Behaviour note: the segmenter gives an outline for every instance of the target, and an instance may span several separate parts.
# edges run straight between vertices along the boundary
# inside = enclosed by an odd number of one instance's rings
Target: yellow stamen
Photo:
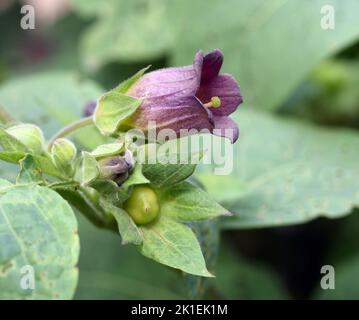
[[[211,101],[205,104],[204,105],[204,106],[209,108],[211,107],[215,108],[219,108],[221,105],[221,101],[219,97],[217,96],[215,96],[211,98]]]

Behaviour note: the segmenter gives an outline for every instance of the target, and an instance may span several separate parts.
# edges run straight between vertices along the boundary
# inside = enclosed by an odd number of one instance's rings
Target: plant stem
[[[62,129],[52,137],[48,145],[48,150],[50,151],[54,143],[57,139],[65,137],[77,130],[84,127],[95,124],[93,122],[93,117],[91,116],[79,120],[74,122],[67,126]]]

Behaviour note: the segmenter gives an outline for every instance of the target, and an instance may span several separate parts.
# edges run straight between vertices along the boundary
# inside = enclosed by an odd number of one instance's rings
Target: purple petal
[[[136,98],[149,100],[152,99],[159,99],[174,100],[186,96],[194,96],[199,86],[200,80],[196,70],[193,66],[185,66],[187,67],[169,68],[163,69],[146,74],[131,87],[127,94]]]
[[[236,123],[230,118],[226,116],[221,117],[215,116],[214,119],[214,124],[215,126],[212,134],[230,139],[231,143],[235,143],[239,136],[239,129]]]
[[[196,54],[193,63],[193,67],[196,73],[199,83],[198,82],[198,87],[199,87],[201,79],[202,70],[204,61],[204,55],[202,50],[199,50]]]
[[[221,74],[211,80],[207,83],[201,84],[200,88],[195,95],[200,99],[200,101],[204,104],[210,101],[212,97],[217,96],[221,99],[221,106],[218,108],[211,108],[212,113],[216,116],[226,116],[230,114],[236,110],[238,106],[242,101],[239,87],[235,79],[231,75],[227,74]]]
[[[139,108],[130,119],[126,121],[126,125],[135,128],[135,127],[140,128],[146,132],[148,128],[149,121],[156,122],[156,130],[157,132],[163,129],[172,129],[178,134],[181,129],[198,129],[196,130],[207,129],[212,132],[213,126],[210,120],[208,112],[195,97],[183,97],[169,103],[160,99],[156,100],[155,104],[153,100],[151,101],[145,100]]]
[[[207,83],[218,75],[223,63],[223,56],[222,52],[218,49],[216,49],[204,56],[202,70],[201,80],[201,84]]]

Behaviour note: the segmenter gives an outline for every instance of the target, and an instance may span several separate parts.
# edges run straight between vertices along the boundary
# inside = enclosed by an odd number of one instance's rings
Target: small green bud
[[[39,154],[43,153],[45,140],[41,129],[34,125],[30,124],[20,124],[6,129],[7,133],[14,137],[24,145],[26,146],[29,151],[35,154]]]
[[[147,224],[153,221],[159,216],[160,210],[158,201],[156,193],[149,187],[144,185],[134,187],[133,191],[129,199],[125,203],[124,208],[131,217],[136,224],[140,225]]]
[[[77,150],[74,144],[70,140],[63,138],[61,138],[56,140],[52,146],[51,151],[52,160],[54,164],[59,170],[64,172],[68,175],[73,175],[74,168],[73,167],[73,163],[76,157]]]

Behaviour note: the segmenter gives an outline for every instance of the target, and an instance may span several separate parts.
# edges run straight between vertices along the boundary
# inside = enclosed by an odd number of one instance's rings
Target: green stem
[[[50,151],[52,146],[57,139],[65,137],[77,130],[84,127],[95,124],[93,122],[93,117],[91,116],[76,121],[65,127],[53,136],[50,141],[48,145],[48,150]]]

